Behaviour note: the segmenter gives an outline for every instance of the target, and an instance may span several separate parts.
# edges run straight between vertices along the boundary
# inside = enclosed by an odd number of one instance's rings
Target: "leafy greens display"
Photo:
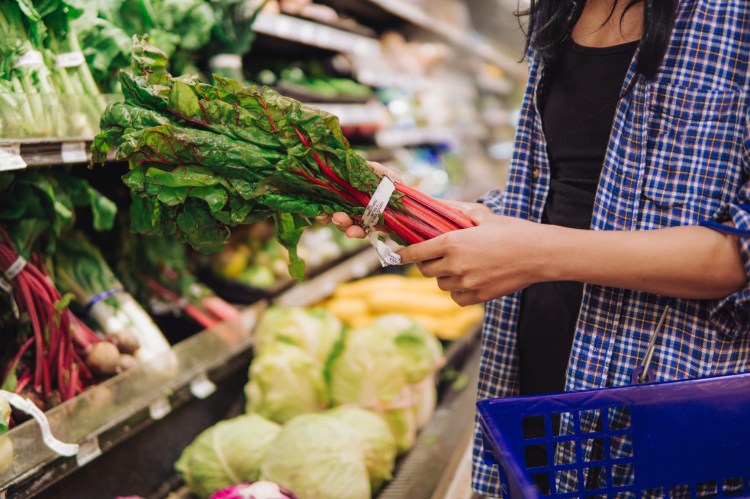
[[[202,83],[196,75],[173,77],[166,71],[168,60],[164,53],[136,37],[133,44],[132,71],[120,73],[125,102],[109,105],[102,118],[101,129],[92,146],[94,163],[103,161],[110,149],[117,146],[117,158],[131,161],[131,169],[124,179],[132,194],[132,228],[137,232],[178,236],[200,251],[219,251],[228,239],[230,227],[274,217],[278,240],[290,251],[290,274],[301,280],[305,268],[295,249],[309,218],[328,212],[345,211],[359,220],[383,176],[352,150],[335,116],[280,95],[271,89],[249,86],[215,75],[216,86]],[[381,226],[402,242],[412,244],[446,232],[474,225],[461,213],[398,183],[396,191],[383,215]]]

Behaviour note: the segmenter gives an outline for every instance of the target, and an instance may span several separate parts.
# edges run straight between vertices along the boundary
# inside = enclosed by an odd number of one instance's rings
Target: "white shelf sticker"
[[[61,148],[62,163],[84,163],[88,162],[88,156],[85,142],[63,142]]]
[[[193,395],[194,396],[199,399],[205,399],[211,395],[216,391],[216,385],[209,379],[205,373],[202,373],[192,380],[190,384],[190,390]]]
[[[241,56],[234,54],[218,54],[209,59],[209,67],[213,69],[242,69],[243,65]]]
[[[57,69],[61,68],[78,67],[84,64],[85,60],[84,56],[82,52],[69,52],[60,54],[55,57],[54,67]]]
[[[26,168],[27,164],[20,155],[20,144],[12,144],[8,145],[0,145],[0,171],[6,171]]]
[[[149,406],[149,411],[150,417],[154,420],[159,420],[163,418],[171,412],[171,406],[168,399],[165,397],[160,397],[152,402]]]
[[[92,461],[101,455],[102,453],[98,440],[98,436],[94,436],[88,438],[80,443],[79,449],[76,458],[77,464],[80,468]]]

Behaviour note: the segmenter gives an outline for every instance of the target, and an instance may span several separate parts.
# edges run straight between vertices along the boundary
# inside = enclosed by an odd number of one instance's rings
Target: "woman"
[[[487,302],[478,399],[627,385],[643,361],[650,340],[656,335],[653,359],[646,373],[658,382],[747,371],[750,366],[750,240],[698,225],[710,219],[742,232],[750,229],[750,187],[747,183],[750,166],[748,119],[750,40],[750,3],[745,0],[539,0],[530,2],[528,35],[530,78],[522,107],[514,157],[505,192],[491,191],[480,204],[467,209],[478,227],[451,233],[400,251],[404,263],[416,262],[425,275],[435,277],[460,305]],[[475,442],[474,489],[483,496],[500,496],[497,472],[480,460],[481,440]],[[632,456],[631,442],[625,437],[583,446],[584,460]],[[574,473],[556,476],[557,493],[604,487],[602,474],[590,472],[580,484]],[[632,483],[632,466],[622,463],[611,468],[614,486]],[[602,414],[580,414],[583,433],[602,428]],[[612,409],[606,415],[608,428],[626,427],[628,414]],[[556,463],[572,462],[575,450],[562,444],[556,450]],[[344,214],[333,217],[352,237],[361,233]],[[571,434],[573,422],[564,416],[558,431]]]

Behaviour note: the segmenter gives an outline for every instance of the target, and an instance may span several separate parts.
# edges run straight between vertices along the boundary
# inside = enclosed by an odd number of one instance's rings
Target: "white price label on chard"
[[[85,60],[84,56],[82,52],[69,52],[60,54],[55,57],[54,67],[59,69],[60,68],[78,67],[84,64]]]
[[[13,67],[25,67],[44,66],[44,59],[42,53],[34,50],[31,50],[20,56]]]
[[[88,159],[85,142],[63,142],[61,148],[61,157],[63,163],[86,163]]]
[[[365,210],[363,217],[364,224],[370,227],[374,227],[379,222],[379,218],[386,208],[395,189],[395,185],[389,178],[384,176],[372,197]]]
[[[27,164],[20,155],[20,144],[12,144],[8,145],[0,145],[0,171],[6,171],[26,168]]]

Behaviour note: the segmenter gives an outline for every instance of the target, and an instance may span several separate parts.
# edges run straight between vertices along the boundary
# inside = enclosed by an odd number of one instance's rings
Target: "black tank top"
[[[551,170],[551,184],[543,215],[543,223],[582,229],[590,229],[595,196],[616,109],[626,73],[639,42],[603,48],[584,47],[569,41],[559,62],[549,71],[540,107]],[[582,297],[583,284],[575,282],[548,282],[532,285],[523,292],[518,327],[521,394],[526,395],[564,391],[566,371]]]

